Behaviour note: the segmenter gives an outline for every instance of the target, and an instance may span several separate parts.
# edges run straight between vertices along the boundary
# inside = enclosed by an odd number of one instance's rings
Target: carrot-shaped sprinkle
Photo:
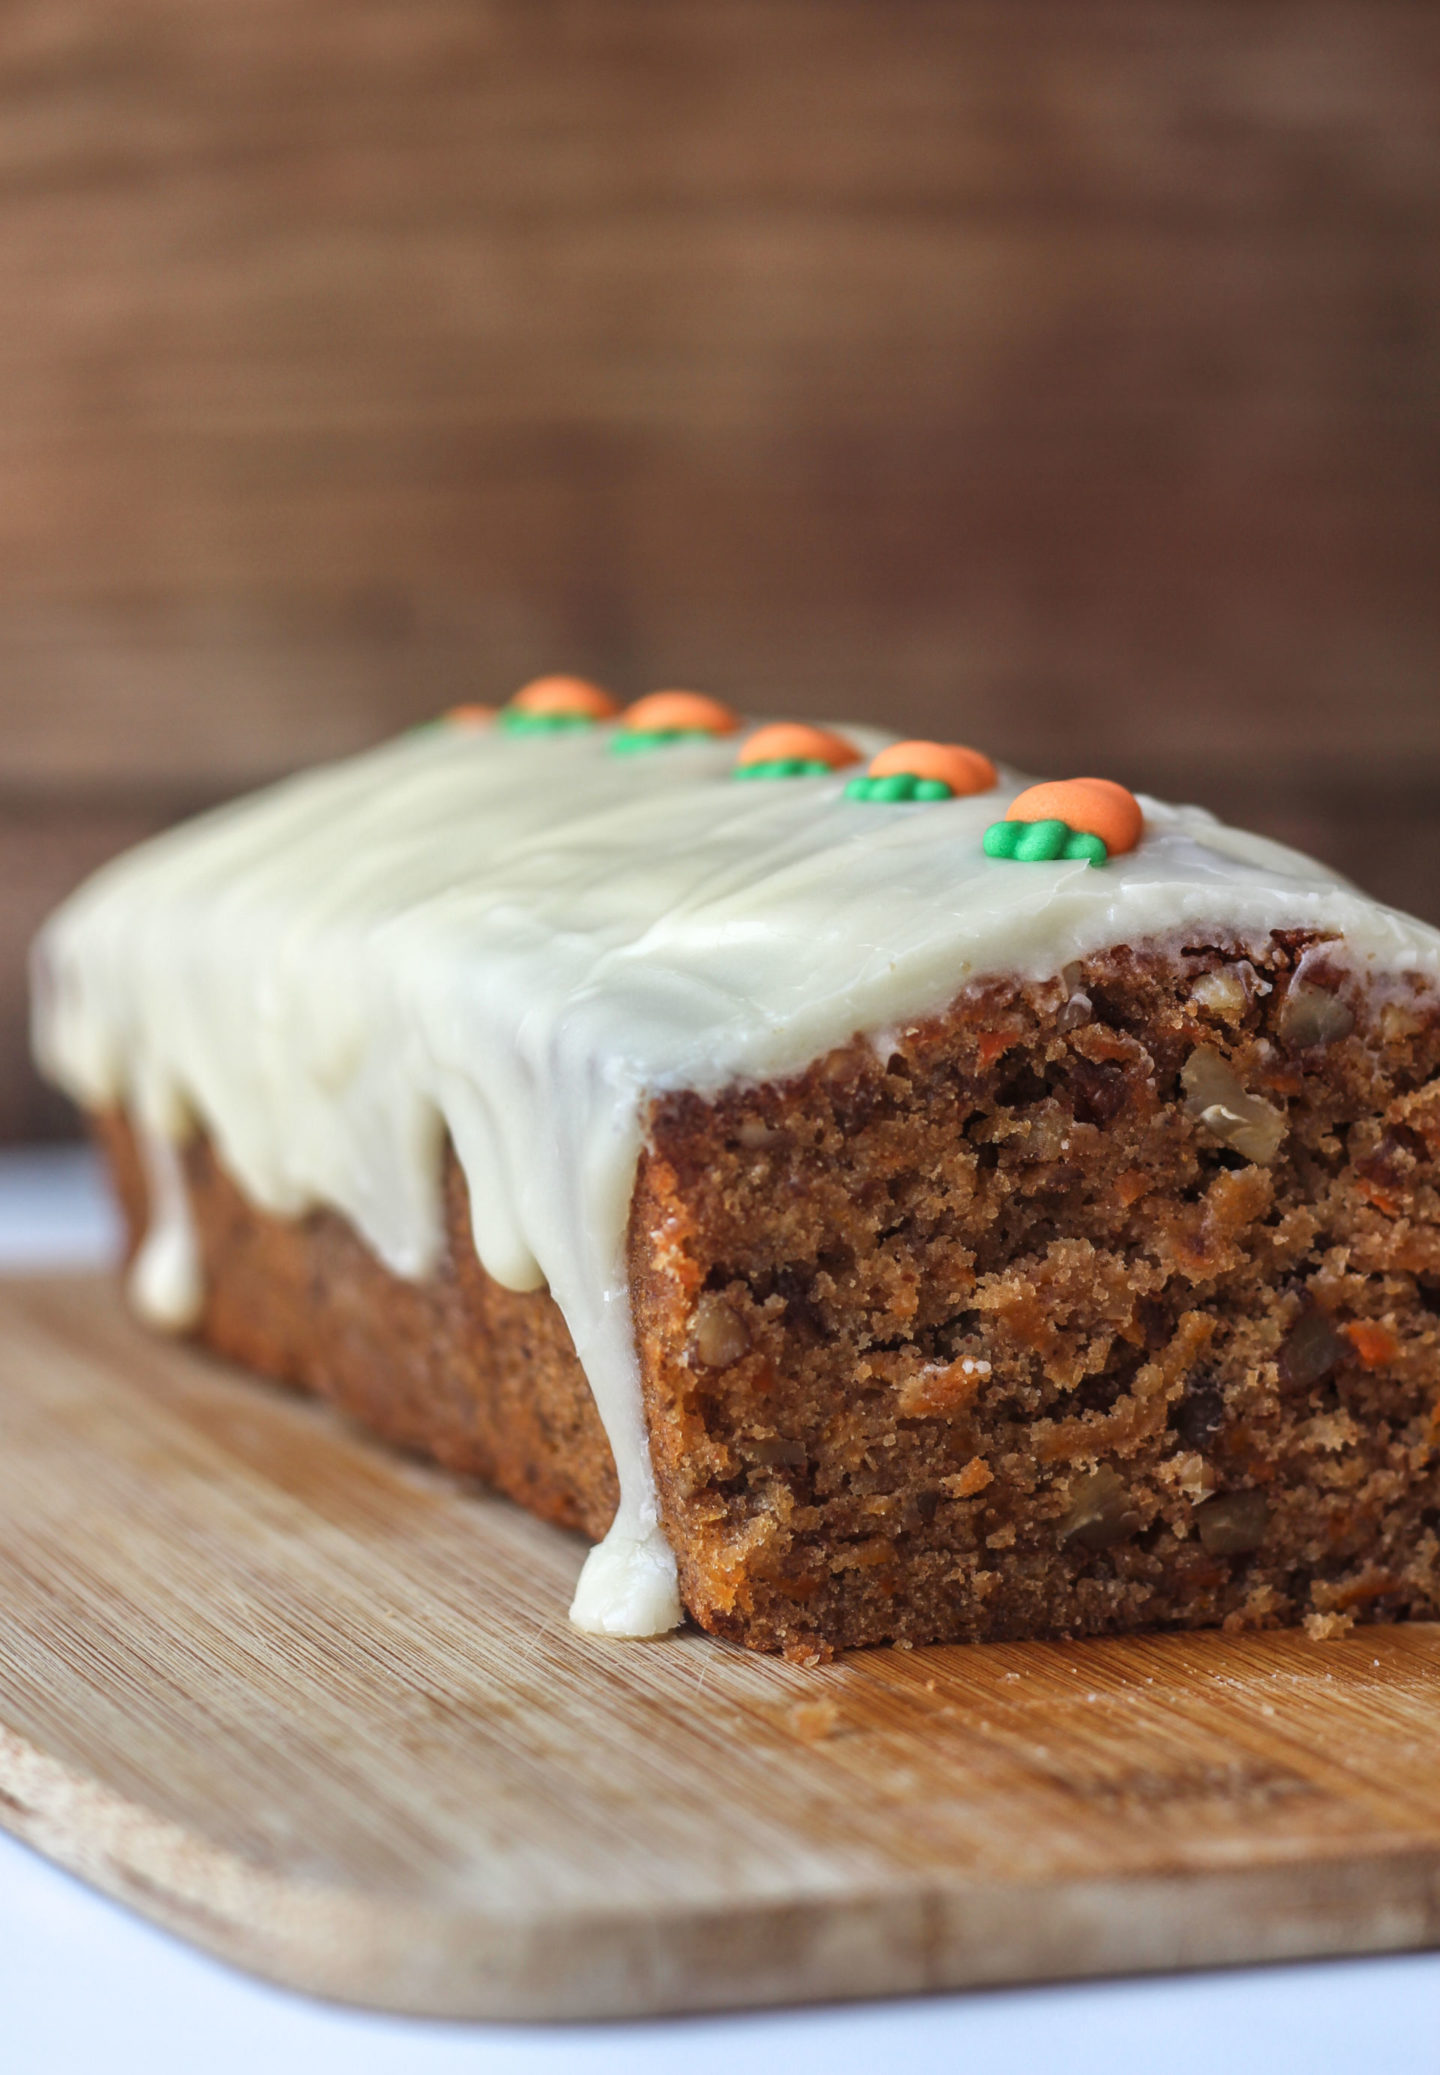
[[[630,705],[620,716],[620,731],[612,738],[611,747],[615,753],[631,753],[647,751],[679,740],[722,737],[736,732],[740,724],[738,716],[726,704],[708,695],[682,690],[662,690],[648,695]]]
[[[742,745],[732,776],[739,779],[776,779],[825,775],[858,762],[862,753],[844,737],[801,723],[777,723],[761,728]]]
[[[997,783],[997,769],[989,757],[966,746],[918,740],[893,744],[873,757],[865,774],[853,778],[846,787],[846,798],[885,802],[936,801],[990,790]]]
[[[1134,849],[1143,828],[1143,813],[1134,795],[1115,782],[1095,777],[1043,783],[1026,789],[1012,802],[1004,821],[990,825],[982,842],[987,856],[1028,861],[1087,858],[1092,865],[1103,865],[1109,857]]]
[[[1007,811],[1007,819],[1031,822],[1052,818],[1066,821],[1070,827],[1102,838],[1111,857],[1135,849],[1144,823],[1138,800],[1127,788],[1111,780],[1088,778],[1042,783],[1020,793]]]
[[[546,733],[587,726],[615,717],[619,703],[601,687],[581,678],[565,675],[554,675],[533,680],[514,695],[500,715],[500,724],[511,733]]]

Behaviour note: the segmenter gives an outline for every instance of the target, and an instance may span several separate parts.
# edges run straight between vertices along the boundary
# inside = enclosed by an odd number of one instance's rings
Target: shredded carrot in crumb
[[[1372,1570],[1362,1577],[1336,1590],[1330,1603],[1334,1611],[1343,1611],[1401,1589],[1401,1581],[1391,1573]]]
[[[1354,1348],[1365,1369],[1376,1369],[1390,1363],[1399,1351],[1398,1343],[1393,1333],[1385,1326],[1369,1321],[1355,1321],[1342,1326],[1341,1330]]]
[[[1092,1024],[1085,1029],[1084,1056],[1095,1064],[1104,1061],[1131,1062],[1138,1055],[1134,1040]]]
[[[1148,1192],[1150,1185],[1149,1177],[1141,1170],[1129,1170],[1117,1175],[1115,1182],[1115,1192],[1122,1206],[1127,1208]]]
[[[1262,1085],[1273,1093],[1285,1096],[1297,1096],[1304,1092],[1304,1082],[1301,1076],[1285,1072],[1276,1071],[1263,1074],[1258,1077]]]
[[[994,1481],[994,1474],[983,1458],[973,1457],[961,1471],[942,1480],[942,1487],[951,1498],[962,1498],[973,1495]]]
[[[1370,1180],[1360,1176],[1357,1180],[1357,1189],[1373,1206],[1389,1217],[1394,1217],[1399,1214],[1401,1206],[1395,1197]]]
[[[978,1064],[982,1071],[990,1065],[1017,1041],[1012,1033],[992,1030],[981,1034],[978,1043]]]

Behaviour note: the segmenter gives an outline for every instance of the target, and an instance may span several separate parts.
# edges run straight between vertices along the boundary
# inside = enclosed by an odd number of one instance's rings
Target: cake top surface
[[[874,1037],[940,1010],[970,981],[1001,972],[1045,980],[1090,951],[1204,930],[1258,942],[1278,927],[1342,936],[1352,966],[1440,984],[1440,933],[1370,900],[1313,860],[1191,809],[1141,797],[1135,847],[1107,857],[1105,841],[1059,818],[1033,823],[1018,854],[1005,810],[1027,780],[989,765],[938,765],[974,792],[884,766],[896,737],[860,726],[818,732],[859,760],[837,769],[801,735],[685,726],[686,709],[659,709],[661,725],[618,727],[602,715],[517,714],[509,727],[473,710],[204,816],[108,865],[56,912],[36,946],[36,1049],[48,1072],[87,1107],[129,1106],[151,1145],[155,1229],[136,1273],[141,1305],[178,1318],[196,1301],[169,1147],[200,1125],[240,1185],[265,1209],[294,1216],[319,1203],[341,1210],[398,1274],[424,1275],[442,1247],[439,1173],[447,1133],[469,1180],[477,1252],[491,1275],[516,1289],[548,1284],[566,1316],[616,1452],[623,1495],[616,1528],[589,1570],[596,1626],[652,1628],[667,1588],[645,1450],[623,1257],[629,1199],[651,1094],[787,1075],[860,1032]]]

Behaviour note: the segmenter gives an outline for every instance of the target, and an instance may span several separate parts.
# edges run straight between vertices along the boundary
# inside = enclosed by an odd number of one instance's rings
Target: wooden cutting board
[[[1426,1945],[1440,1932],[1440,1629],[1411,1625],[1318,1644],[1292,1635],[1163,1637],[1071,1644],[872,1651],[815,1671],[745,1654],[691,1632],[653,1643],[604,1643],[573,1632],[564,1617],[582,1546],[468,1485],[386,1453],[318,1407],[137,1331],[99,1280],[0,1283],[0,1821],[65,1866],[199,1945],[266,1976],[331,1997],[424,2014],[550,2018],[633,2014]]]

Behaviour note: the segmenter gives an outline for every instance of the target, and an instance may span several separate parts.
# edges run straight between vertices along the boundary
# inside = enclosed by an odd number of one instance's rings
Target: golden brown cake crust
[[[914,1642],[1215,1624],[1336,1623],[1434,1612],[1440,1583],[1436,1405],[1440,1390],[1440,1009],[1414,989],[1362,992],[1331,951],[1291,934],[1249,953],[1224,942],[1100,954],[1048,984],[993,980],[878,1051],[857,1039],[788,1083],[657,1102],[632,1204],[629,1262],[645,1402],[662,1508],[688,1610],[708,1628],[751,1646],[809,1654],[892,1638]],[[617,1501],[613,1462],[562,1319],[548,1296],[503,1291],[474,1258],[463,1177],[448,1161],[446,1261],[420,1286],[392,1277],[337,1216],[287,1223],[253,1209],[201,1140],[186,1161],[208,1282],[202,1336],[221,1352],[326,1395],[388,1439],[486,1479],[548,1519],[602,1534]],[[101,1127],[136,1232],[144,1193],[127,1126],[112,1116]]]
[[[393,1444],[434,1457],[451,1469],[483,1479],[550,1522],[601,1537],[612,1519],[619,1493],[613,1458],[562,1316],[548,1293],[507,1291],[484,1272],[473,1251],[464,1178],[452,1154],[447,1162],[445,1189],[447,1247],[440,1270],[423,1283],[409,1282],[388,1272],[342,1218],[323,1211],[292,1222],[259,1211],[241,1194],[203,1138],[186,1151],[186,1175],[204,1266],[205,1304],[197,1335],[215,1350],[271,1377],[314,1391]],[[95,1121],[124,1209],[132,1252],[143,1230],[145,1185],[133,1134],[124,1118],[112,1113]]]

